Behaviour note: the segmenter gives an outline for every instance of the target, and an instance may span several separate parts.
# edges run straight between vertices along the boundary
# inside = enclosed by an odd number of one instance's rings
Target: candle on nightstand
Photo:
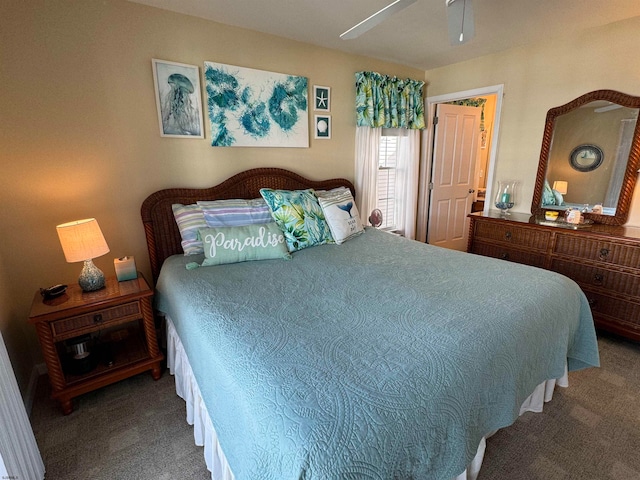
[[[114,266],[116,273],[117,278],[119,282],[123,281],[130,280],[137,278],[137,272],[133,255],[114,259]]]

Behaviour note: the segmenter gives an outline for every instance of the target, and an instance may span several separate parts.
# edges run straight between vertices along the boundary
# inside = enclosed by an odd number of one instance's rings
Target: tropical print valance
[[[405,79],[383,75],[375,72],[357,72],[356,77],[356,104],[357,126],[392,128],[425,129],[423,91],[424,81]]]

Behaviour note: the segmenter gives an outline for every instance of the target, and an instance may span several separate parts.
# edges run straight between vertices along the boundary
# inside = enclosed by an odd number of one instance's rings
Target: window
[[[378,160],[377,208],[381,209],[383,216],[383,222],[380,228],[387,229],[396,229],[395,209],[396,199],[396,170],[397,164],[398,136],[391,136],[383,135],[380,140]]]

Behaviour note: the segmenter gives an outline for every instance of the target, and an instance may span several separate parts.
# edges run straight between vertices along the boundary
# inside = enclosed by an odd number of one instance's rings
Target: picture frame
[[[327,86],[313,85],[314,111],[321,111],[330,112],[330,102],[331,88]]]
[[[331,115],[314,115],[314,139],[331,139]]]
[[[310,108],[308,78],[296,75],[205,61],[203,74],[205,91],[207,96],[206,103],[212,147],[267,147],[308,148],[310,140],[309,129],[310,125],[309,116]]]
[[[160,133],[161,137],[204,139],[204,128],[200,73],[198,66],[157,59],[152,59],[152,65],[157,111]]]

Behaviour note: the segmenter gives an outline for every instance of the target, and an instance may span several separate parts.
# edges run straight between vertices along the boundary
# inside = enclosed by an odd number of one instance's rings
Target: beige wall
[[[504,95],[499,138],[493,140],[498,142],[495,181],[506,179],[519,179],[522,186],[522,203],[513,210],[529,213],[532,198],[546,114],[550,108],[561,105],[585,93],[600,89],[612,89],[640,97],[640,64],[637,60],[637,53],[640,48],[640,16],[575,35],[521,48],[514,48],[501,53],[425,72],[428,97],[500,84],[504,84]],[[640,225],[640,196],[635,195],[628,224]]]
[[[143,199],[157,189],[173,186],[209,187],[244,169],[263,166],[287,168],[315,179],[339,176],[354,179],[354,72],[364,69],[403,77],[422,78],[424,71],[346,54],[118,0],[89,1],[55,0],[3,0],[0,4],[1,87],[3,100],[0,116],[2,229],[0,281],[7,291],[0,306],[0,321],[23,393],[32,365],[42,360],[33,328],[26,323],[33,293],[39,286],[75,281],[82,265],[65,263],[54,227],[61,222],[96,216],[112,252],[94,261],[106,274],[113,274],[114,257],[134,254],[138,268],[146,274],[150,272],[139,211]],[[310,141],[310,148],[211,148],[208,124],[204,140],[161,138],[159,132],[150,59],[154,58],[202,66],[205,60],[309,77],[309,84],[331,86],[332,139]]]

